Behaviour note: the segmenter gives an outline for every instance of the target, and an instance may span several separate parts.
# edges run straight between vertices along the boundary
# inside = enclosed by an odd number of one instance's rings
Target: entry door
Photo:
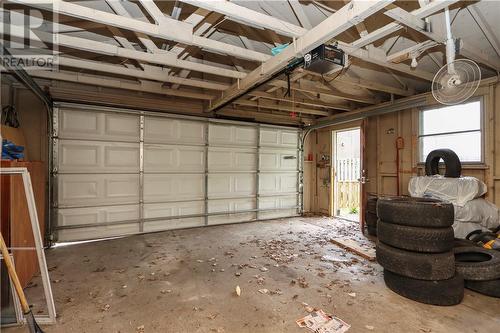
[[[333,162],[332,164],[334,172],[333,176],[333,200],[334,216],[358,222],[360,219],[361,195],[361,185],[360,187],[362,163],[361,158],[361,128],[356,128],[334,131],[333,134]]]
[[[125,113],[121,110],[63,106],[56,110],[56,132],[53,139],[54,163],[52,183],[54,191],[55,232],[56,242],[84,240],[174,229],[243,222],[282,217],[296,216],[300,212],[299,177],[299,131],[292,128],[191,118],[164,117],[141,113]]]

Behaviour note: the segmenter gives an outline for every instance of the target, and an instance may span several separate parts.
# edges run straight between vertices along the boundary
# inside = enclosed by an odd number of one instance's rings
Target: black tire
[[[365,221],[367,225],[367,226],[371,226],[376,227],[377,225],[377,219],[378,221],[377,215],[370,212],[367,212],[365,215]]]
[[[373,236],[377,236],[377,227],[375,226],[370,226],[368,224],[367,228],[367,231],[368,235]]]
[[[497,280],[479,281],[466,281],[465,283],[465,287],[476,292],[489,296],[493,297],[500,298],[500,279],[495,279]]]
[[[454,241],[454,248],[461,247],[473,247],[478,245],[471,241],[470,240],[462,239],[455,238]]]
[[[372,213],[376,215],[377,215],[377,210],[376,212],[377,206],[377,204],[378,198],[371,198],[367,200],[367,212]]]
[[[377,211],[379,219],[385,222],[409,226],[420,227],[439,228],[452,227],[454,220],[454,209],[452,204],[433,199],[402,197],[397,197],[393,198],[382,198],[377,201]]]
[[[454,249],[456,268],[457,272],[463,276],[465,280],[482,281],[500,279],[500,252],[498,251],[485,249],[480,247],[459,247]]]
[[[376,214],[367,211],[365,215],[365,221],[367,229],[368,234],[374,236],[378,235],[377,234],[377,219],[378,221]]]
[[[455,265],[453,251],[436,254],[421,253],[406,251],[394,248],[379,241],[377,244],[376,253],[377,260],[380,265],[391,272],[407,277],[423,280],[446,280],[452,278],[455,274]]]
[[[459,304],[462,300],[464,295],[464,281],[462,277],[458,275],[446,280],[434,281],[419,280],[406,277],[384,270],[384,280],[388,288],[400,295],[421,303],[443,306],[447,306]]]
[[[389,223],[379,220],[377,226],[377,233],[379,241],[396,248],[411,251],[426,253],[441,253],[453,250],[454,236],[453,228],[426,228],[405,226]]]
[[[459,178],[461,175],[461,163],[456,153],[449,149],[438,149],[429,153],[426,159],[425,166],[425,171],[427,176],[439,174],[439,161],[443,159],[445,166],[445,177],[455,178]]]

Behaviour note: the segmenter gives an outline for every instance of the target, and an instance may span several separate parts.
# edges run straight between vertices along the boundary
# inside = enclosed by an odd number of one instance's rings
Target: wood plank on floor
[[[376,252],[374,248],[368,248],[364,246],[352,239],[338,238],[332,238],[330,241],[335,244],[366,259],[372,261],[376,261]]]

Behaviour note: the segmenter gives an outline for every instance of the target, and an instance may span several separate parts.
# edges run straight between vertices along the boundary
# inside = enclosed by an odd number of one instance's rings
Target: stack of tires
[[[488,296],[500,298],[500,252],[495,250],[480,248],[482,247],[458,247],[454,249],[456,264],[456,270],[465,280],[465,286],[469,289]]]
[[[453,247],[454,243],[454,233],[452,227],[454,219],[454,212],[453,205],[436,200],[404,197],[396,198],[379,198],[377,205],[378,220],[377,231],[378,240],[377,247],[377,259],[380,265],[384,267],[384,280],[387,286],[396,293],[413,300],[427,304],[440,305],[454,305],[460,303],[463,298],[464,290],[464,279],[456,273]]]
[[[367,232],[369,235],[376,236],[377,234],[377,219],[378,221],[377,212],[377,203],[378,199],[379,198],[375,197],[373,198],[369,198],[367,201],[367,207],[365,215],[365,221]]]

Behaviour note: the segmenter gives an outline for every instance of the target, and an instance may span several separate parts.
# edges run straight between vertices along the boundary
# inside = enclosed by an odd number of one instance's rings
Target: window
[[[482,131],[483,127],[482,106],[482,100],[480,99],[468,103],[459,105],[429,109],[421,111],[419,143],[420,151],[420,162],[425,162],[428,153],[436,149],[446,148],[451,149],[456,152],[462,162],[483,162],[483,139]]]

